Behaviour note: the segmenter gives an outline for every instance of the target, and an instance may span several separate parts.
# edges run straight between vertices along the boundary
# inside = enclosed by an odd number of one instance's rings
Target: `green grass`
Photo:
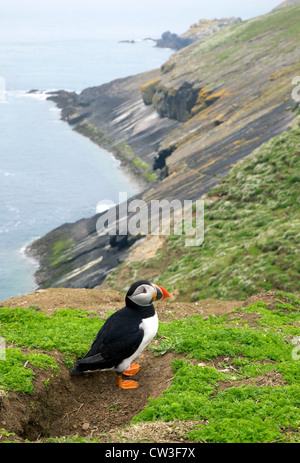
[[[54,371],[58,371],[58,365],[51,355],[51,351],[56,350],[63,354],[67,367],[71,368],[77,356],[83,356],[89,348],[96,334],[104,322],[84,310],[64,309],[57,309],[51,317],[33,307],[28,309],[20,308],[11,309],[6,307],[0,309],[0,335],[4,338],[6,345],[13,344],[13,348],[6,348],[6,361],[0,361],[0,388],[6,390],[13,390],[21,392],[33,392],[32,381],[34,377],[33,367],[40,369],[50,368]],[[21,347],[29,349],[29,353],[22,353]],[[37,349],[50,352],[49,354],[39,353]],[[24,365],[27,361],[29,365],[25,369]]]
[[[74,246],[74,242],[73,238],[69,238],[64,240],[63,239],[56,242],[51,248],[51,256],[50,261],[51,261],[50,265],[53,266],[65,260],[68,258],[72,257],[71,255],[67,255],[70,253],[70,249]]]
[[[23,354],[20,348],[11,348],[6,350],[6,360],[0,360],[0,389],[8,391],[9,390],[13,390],[18,392],[31,393],[33,392],[33,386],[32,382],[34,378],[34,372],[31,367],[37,368],[41,370],[50,369],[54,372],[58,370],[58,366],[53,358],[46,354],[32,352],[27,354]],[[30,366],[26,367],[28,363]]]
[[[170,350],[174,350],[178,353],[188,353],[189,357],[202,361],[208,361],[219,356],[229,356],[236,357],[241,356],[248,359],[261,361],[268,359],[277,362],[291,360],[292,343],[288,342],[289,338],[299,335],[300,315],[300,303],[295,306],[288,304],[294,310],[286,309],[286,303],[278,303],[275,310],[266,309],[266,303],[258,302],[246,308],[235,311],[237,319],[229,319],[227,314],[221,317],[210,316],[207,320],[200,316],[192,316],[187,319],[175,320],[171,323],[161,324],[159,332],[160,340],[153,350],[158,353],[164,353]],[[255,326],[250,326],[247,320],[243,321],[239,315],[253,313],[259,315],[255,320]]]
[[[284,438],[284,430],[294,430],[296,439],[300,420],[300,389],[299,384],[278,387],[264,386],[238,386],[219,391],[217,390],[219,382],[224,381],[226,374],[218,372],[215,368],[195,366],[185,360],[174,362],[175,375],[170,389],[157,399],[150,399],[149,404],[132,422],[163,420],[170,421],[175,419],[188,420],[199,420],[208,421],[200,428],[196,428],[189,433],[188,437],[196,441],[217,443],[222,442],[244,443],[249,442],[270,442]]]
[[[141,171],[144,178],[153,183],[157,180],[157,174],[154,172],[153,172],[151,167],[147,162],[143,161],[140,157],[136,156],[132,161],[134,167],[139,169]]]
[[[196,359],[197,363],[184,359],[176,359],[173,363],[174,376],[171,386],[156,400],[150,399],[147,406],[132,422],[163,420],[170,421],[175,419],[186,420],[203,420],[204,424],[189,433],[188,438],[202,442],[269,442],[278,441],[299,442],[298,432],[300,421],[300,362],[292,357],[293,344],[289,341],[299,332],[300,316],[300,302],[295,296],[286,294],[288,301],[281,296],[277,307],[271,310],[266,308],[266,304],[260,302],[236,311],[236,320],[229,316],[204,318],[199,315],[182,320],[161,324],[159,330],[159,338],[153,350],[158,354],[173,351],[184,354],[191,358]],[[256,384],[256,379],[273,371],[280,374],[284,383],[276,386]],[[251,326],[243,316],[250,313],[256,314],[255,324]],[[220,358],[218,367],[210,366],[203,366],[203,362]],[[293,307],[292,311],[281,306],[286,303]],[[219,385],[227,382],[229,386],[219,390]]]
[[[138,156],[134,158],[132,162],[133,162],[134,166],[140,168],[140,169],[148,171],[150,168],[149,164],[148,164],[139,157]]]
[[[155,183],[156,182],[158,178],[156,173],[154,172],[148,172],[144,174],[144,177],[149,181],[153,183]]]

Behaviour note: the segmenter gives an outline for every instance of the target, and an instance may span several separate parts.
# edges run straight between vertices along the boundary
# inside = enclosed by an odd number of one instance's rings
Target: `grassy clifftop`
[[[244,299],[260,290],[279,289],[289,291],[300,291],[299,283],[300,261],[299,257],[300,223],[299,218],[300,126],[300,118],[296,117],[291,129],[265,143],[242,161],[212,190],[205,196],[205,237],[202,247],[185,247],[185,236],[169,235],[154,257],[146,260],[141,246],[140,260],[129,264],[125,261],[106,281],[107,286],[120,288],[124,286],[129,277],[134,278],[141,275],[163,284],[172,291],[177,291],[179,299],[195,301],[202,298]]]

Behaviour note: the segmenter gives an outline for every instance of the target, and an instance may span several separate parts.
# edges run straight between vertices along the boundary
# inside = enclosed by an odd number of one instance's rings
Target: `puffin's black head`
[[[151,306],[154,301],[162,300],[170,297],[170,295],[167,290],[166,290],[160,286],[153,284],[146,280],[141,280],[136,282],[131,286],[126,295],[126,304],[128,307],[145,306]]]

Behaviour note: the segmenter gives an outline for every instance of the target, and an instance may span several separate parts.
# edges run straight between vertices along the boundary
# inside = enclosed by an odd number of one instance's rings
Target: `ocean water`
[[[62,17],[61,24],[44,27],[34,16],[30,18],[27,13],[25,22],[21,17],[5,20],[1,16],[0,65],[0,301],[33,291],[36,287],[33,274],[38,266],[24,255],[24,249],[31,241],[64,223],[91,216],[96,213],[98,201],[111,200],[117,203],[119,191],[127,192],[129,197],[137,192],[139,187],[136,181],[121,170],[119,163],[112,155],[72,130],[68,124],[60,120],[60,113],[55,104],[46,100],[45,93],[27,94],[32,89],[43,91],[62,89],[80,91],[87,87],[100,84],[160,66],[170,55],[172,51],[154,48],[153,42],[138,40],[135,44],[121,43],[111,34],[106,34],[92,28],[73,35],[71,26],[66,33]]]

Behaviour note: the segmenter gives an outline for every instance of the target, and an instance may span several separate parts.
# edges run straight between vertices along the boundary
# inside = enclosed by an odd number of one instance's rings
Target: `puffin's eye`
[[[143,287],[142,293],[147,293],[147,290],[144,288]]]

